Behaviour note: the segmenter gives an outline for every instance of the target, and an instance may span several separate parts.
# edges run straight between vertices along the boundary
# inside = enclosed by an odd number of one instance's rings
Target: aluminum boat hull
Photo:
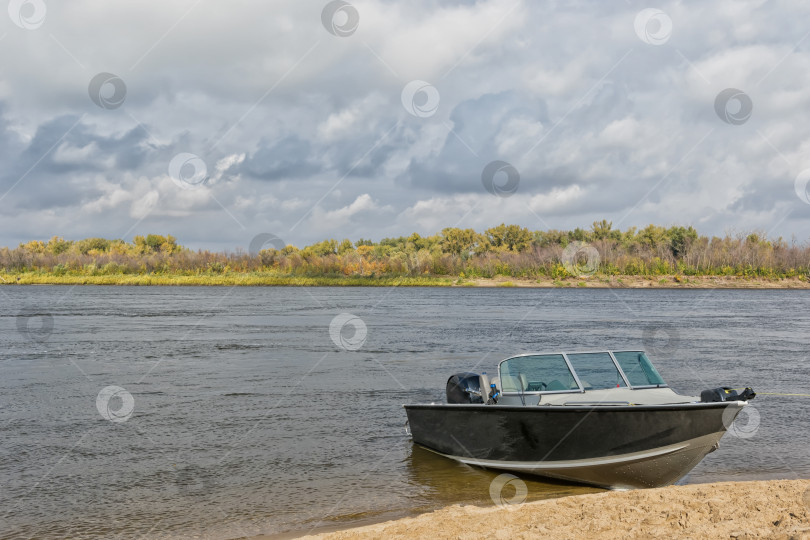
[[[537,475],[613,489],[658,487],[671,484],[685,475],[713,450],[745,402],[732,402],[629,406],[510,406],[433,404],[405,406],[414,443],[447,457],[471,465]]]

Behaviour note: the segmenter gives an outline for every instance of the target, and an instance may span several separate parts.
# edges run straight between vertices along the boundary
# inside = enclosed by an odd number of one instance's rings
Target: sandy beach
[[[460,285],[482,287],[501,287],[505,286],[518,287],[559,288],[582,287],[587,288],[680,289],[810,289],[810,281],[798,278],[775,279],[757,278],[747,278],[735,276],[685,276],[673,275],[651,276],[631,276],[625,275],[609,276],[595,275],[576,278],[565,278],[557,280],[551,278],[525,279],[502,276],[486,279],[480,278],[463,281]]]
[[[431,538],[476,539],[585,538],[614,539],[637,538],[730,538],[740,540],[759,538],[786,539],[810,539],[810,480],[778,480],[774,481],[736,482],[674,486],[656,489],[589,494],[511,505],[484,507],[455,505],[422,515],[347,530],[303,537],[336,540],[384,538],[392,539]]]

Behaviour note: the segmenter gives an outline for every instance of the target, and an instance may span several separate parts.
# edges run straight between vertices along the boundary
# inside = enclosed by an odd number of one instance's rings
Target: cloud
[[[710,234],[754,226],[779,234],[808,236],[810,208],[796,198],[791,182],[800,171],[810,167],[810,94],[810,45],[803,39],[810,6],[733,1],[688,6],[670,0],[656,6],[673,20],[672,36],[661,46],[641,42],[633,28],[637,7],[614,8],[595,1],[562,5],[510,0],[356,2],[361,24],[352,36],[336,37],[322,27],[319,3],[286,1],[183,4],[144,2],[99,4],[78,0],[70,6],[51,2],[42,28],[26,31],[8,23],[1,28],[0,129],[0,246],[58,234],[69,237],[170,232],[190,247],[245,248],[253,234],[270,231],[299,246],[326,237],[377,237],[430,232],[452,225],[484,228],[511,221],[533,228],[570,228],[606,218],[623,227],[653,222],[693,224]],[[208,165],[209,183],[199,190],[181,190],[168,178],[168,163],[179,153],[194,153]],[[481,172],[493,160],[507,161],[521,173],[517,193],[506,199],[493,198],[482,185]],[[101,71],[116,74],[126,85],[126,99],[118,109],[101,109],[88,96],[89,81]],[[740,88],[754,103],[750,119],[739,126],[722,122],[715,109],[715,97],[726,88]],[[419,118],[402,105],[401,92],[414,79],[431,83],[441,98],[434,114]]]
[[[358,218],[365,215],[374,214],[378,215],[390,213],[394,208],[389,205],[380,206],[378,202],[373,200],[369,194],[365,193],[360,195],[349,205],[328,211],[323,211],[319,207],[314,209],[312,222],[317,224],[324,234],[329,235],[329,231],[346,224],[351,220]]]
[[[266,180],[275,180],[286,178],[309,176],[319,171],[320,167],[313,161],[312,150],[309,142],[295,136],[290,136],[274,143],[261,142],[259,148],[245,159],[239,170],[255,178]]]
[[[518,162],[549,123],[544,101],[527,96],[521,96],[518,92],[511,91],[494,94],[486,94],[475,99],[461,102],[453,109],[445,126],[445,133],[438,150],[425,156],[418,156],[411,160],[407,170],[402,177],[403,181],[413,186],[437,192],[478,192],[482,191],[481,174],[486,164],[497,159],[509,162]]]

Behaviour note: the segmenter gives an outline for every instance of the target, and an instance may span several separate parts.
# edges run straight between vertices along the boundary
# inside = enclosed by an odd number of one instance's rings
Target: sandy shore
[[[673,275],[647,276],[597,275],[556,279],[547,277],[535,278],[519,278],[498,275],[492,278],[467,278],[444,276],[346,276],[342,277],[326,276],[316,277],[245,273],[227,273],[212,275],[139,274],[88,275],[62,275],[34,273],[10,274],[0,272],[0,286],[35,285],[111,285],[134,286],[304,286],[442,287],[506,287],[535,288],[598,288],[693,289],[810,289],[810,279],[796,277],[781,279],[751,278],[736,276],[691,276]]]
[[[810,539],[810,481],[804,480],[740,482],[675,486],[657,489],[589,494],[501,507],[451,506],[428,514],[337,532],[305,537],[335,540],[383,538],[391,539],[432,538],[450,538],[462,540],[488,538],[505,540],[539,538],[597,538],[601,540],[630,538],[733,539],[742,540],[756,538],[791,539]]]
[[[606,276],[596,275],[556,280],[549,278],[531,279],[511,278],[503,276],[487,279],[472,279],[464,281],[461,285],[481,287],[501,287],[505,286],[520,287],[563,288],[579,287],[592,288],[645,288],[668,289],[810,289],[810,281],[797,278],[780,279],[748,278],[729,276],[677,276],[673,275],[649,277],[639,276]]]

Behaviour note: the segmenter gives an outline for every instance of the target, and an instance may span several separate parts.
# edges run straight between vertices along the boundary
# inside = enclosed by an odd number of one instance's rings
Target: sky
[[[755,231],[804,243],[810,234],[810,27],[810,4],[796,1],[642,2],[575,2],[394,0],[378,1],[139,0],[48,2],[41,0],[11,0],[0,24],[0,245],[11,246],[33,239],[103,237],[130,240],[137,234],[171,234],[193,249],[246,250],[257,237],[302,246],[328,238],[370,239],[437,232],[446,227],[484,229],[506,222],[536,230],[586,228],[595,220],[608,219],[615,227],[691,225],[709,236]]]

